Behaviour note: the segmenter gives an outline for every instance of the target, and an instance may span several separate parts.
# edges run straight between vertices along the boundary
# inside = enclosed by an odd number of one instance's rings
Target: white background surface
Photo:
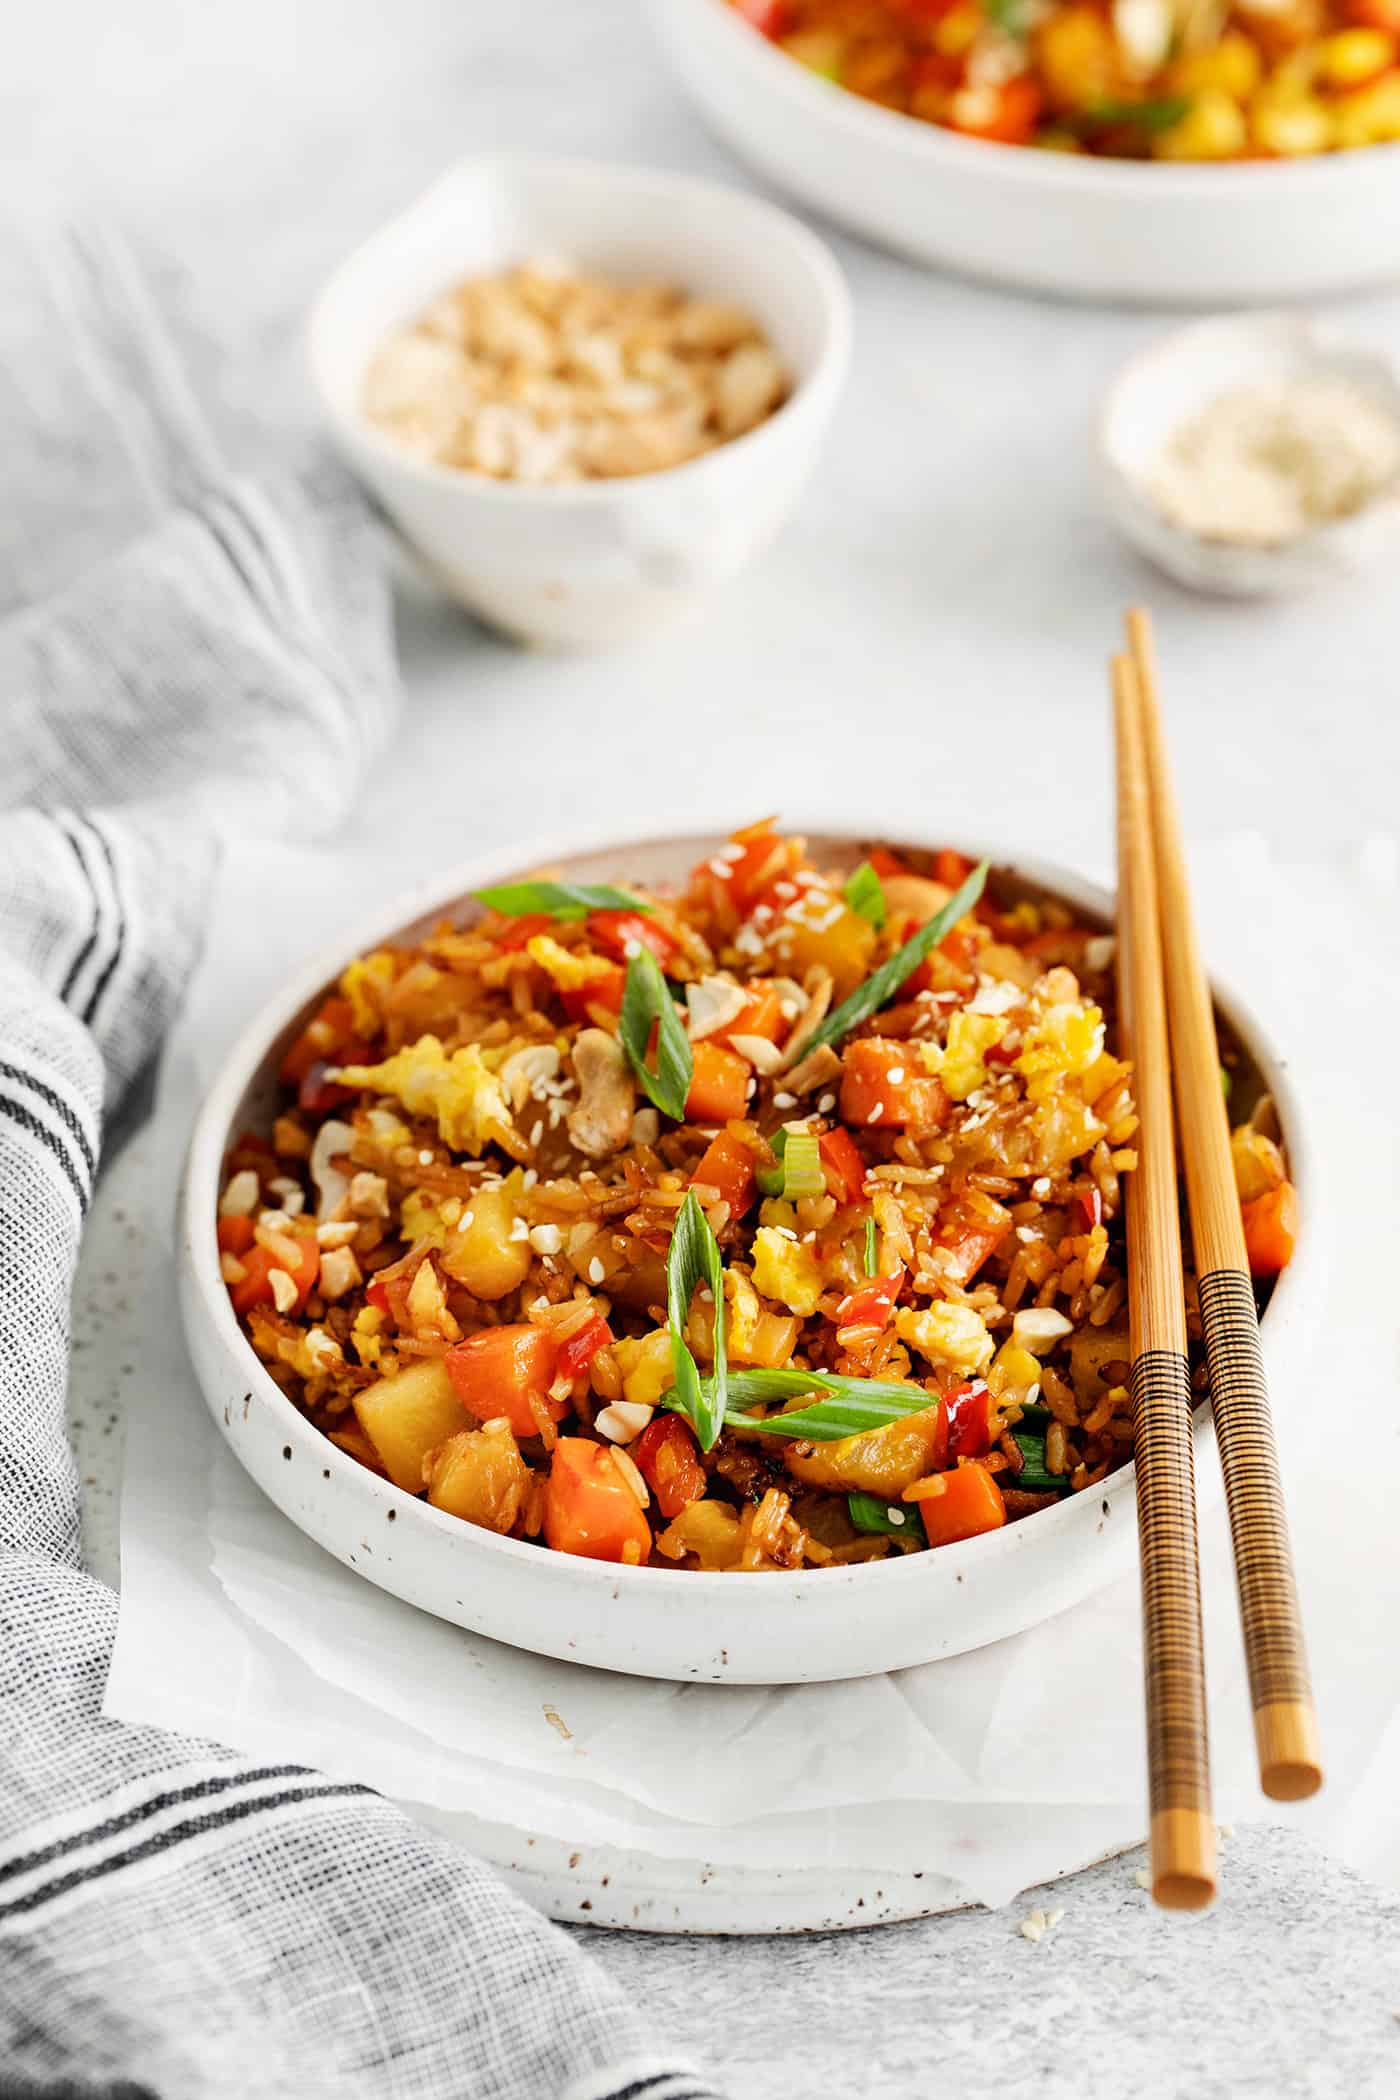
[[[856,298],[856,356],[849,390],[814,486],[777,548],[690,628],[618,657],[572,660],[523,657],[417,593],[405,598],[400,636],[411,700],[400,739],[357,823],[364,861],[396,884],[465,852],[587,819],[635,829],[647,804],[838,807],[845,781],[890,782],[892,817],[951,832],[992,808],[1036,849],[1100,866],[1109,848],[1103,663],[1122,604],[1145,594],[1157,613],[1189,830],[1199,843],[1253,828],[1283,862],[1339,871],[1395,827],[1397,604],[1387,575],[1299,604],[1247,609],[1194,602],[1141,569],[1101,521],[1089,460],[1095,403],[1114,366],[1160,322],[1005,296],[950,282],[837,240]],[[0,89],[0,169],[12,197],[62,191],[114,205],[158,262],[158,285],[231,432],[299,433],[309,410],[295,349],[299,315],[323,271],[457,154],[495,144],[626,157],[744,180],[678,99],[625,0],[538,0],[527,12],[417,0],[198,9],[152,0],[119,11],[67,0],[11,31]],[[1121,1865],[1084,1878],[1053,1940],[1032,1949],[1006,1915],[896,1931],[808,1950],[606,1941],[599,1950],[698,2047],[792,2092],[906,2093],[948,2071],[951,2091],[1061,2092],[1060,2029],[1087,2036],[1090,2064],[1078,2092],[1393,2091],[1396,1917],[1282,1840],[1250,1838],[1226,1909],[1185,1929],[1149,1916]],[[100,1303],[115,1249],[91,1248],[84,1291],[95,1316],[74,1378],[98,1563],[111,1567],[110,1497],[124,1390],[141,1374],[101,1348]],[[1390,297],[1332,310],[1357,330],[1400,349],[1400,303]],[[337,917],[331,878],[309,908],[308,942]],[[1376,1363],[1377,1394],[1394,1401],[1394,1338]],[[1286,944],[1289,929],[1256,905],[1260,941]],[[990,2020],[1006,2045],[980,2051],[974,2030]]]

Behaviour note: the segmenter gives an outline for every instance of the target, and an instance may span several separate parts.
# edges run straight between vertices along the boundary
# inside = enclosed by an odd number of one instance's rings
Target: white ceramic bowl
[[[810,73],[757,33],[723,0],[648,0],[656,32],[684,84],[722,138],[794,196],[853,230],[914,257],[992,280],[1075,297],[1155,303],[1241,304],[1331,293],[1400,274],[1400,145],[1296,161],[1201,165],[1136,163],[1050,153],[974,140],[878,107]]]
[[[614,1565],[561,1555],[466,1524],[407,1495],[341,1452],[304,1418],[268,1376],[239,1327],[219,1272],[214,1226],[225,1151],[236,1132],[271,1122],[280,1054],[352,955],[400,934],[410,939],[457,911],[467,893],[541,865],[561,866],[577,880],[675,881],[724,841],[712,834],[625,844],[544,842],[527,858],[500,855],[453,870],[379,912],[313,961],[247,1028],[216,1080],[195,1124],[183,1187],[178,1242],[179,1292],[187,1336],[205,1400],[236,1457],[292,1522],[363,1576],[416,1606],[515,1646],[617,1671],[680,1680],[780,1683],[855,1677],[903,1667],[987,1644],[1072,1606],[1131,1563],[1135,1542],[1133,1470],[1126,1466],[1097,1488],[984,1537],[894,1561],[820,1572],[714,1575]],[[1285,1067],[1235,1000],[1220,1001],[1278,1101],[1305,1223],[1298,1255],[1279,1283],[1262,1327],[1275,1404],[1287,1406],[1292,1342],[1310,1298],[1312,1173],[1299,1112]],[[1111,913],[1111,899],[1062,869],[1017,860],[1018,871],[1095,916]],[[878,824],[840,837],[812,835],[818,857],[857,860],[860,839],[881,835]],[[1204,1410],[1196,1436],[1202,1499],[1219,1490]],[[967,851],[1007,864],[1005,845],[960,841]]]
[[[1127,538],[1155,564],[1189,587],[1227,597],[1283,595],[1350,575],[1400,547],[1400,487],[1392,490],[1352,517],[1317,527],[1281,547],[1247,547],[1201,537],[1164,516],[1147,492],[1147,477],[1173,434],[1225,390],[1304,377],[1342,380],[1365,393],[1400,424],[1400,378],[1390,357],[1365,349],[1299,315],[1275,314],[1208,320],[1174,331],[1129,359],[1106,396],[1098,433],[1098,461],[1107,509]]]
[[[339,447],[443,585],[475,613],[518,639],[549,646],[589,646],[625,640],[676,617],[768,543],[812,468],[849,359],[849,302],[841,274],[824,245],[785,212],[735,190],[634,167],[492,156],[463,161],[339,267],[314,304],[307,329],[311,373]],[[367,366],[384,338],[465,277],[499,270],[544,253],[620,278],[663,278],[697,294],[732,299],[753,313],[795,379],[791,398],[760,427],[683,466],[636,477],[545,487],[507,483],[415,460],[366,420],[360,404]]]

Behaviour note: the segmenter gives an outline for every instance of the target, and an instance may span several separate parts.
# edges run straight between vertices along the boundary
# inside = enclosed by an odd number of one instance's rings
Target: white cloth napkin
[[[312,1547],[246,1480],[206,1420],[177,1340],[170,1336],[130,1435],[123,1517],[124,1604],[107,1710],[211,1727],[263,1755],[278,1745],[375,1784],[474,1839],[485,1803],[496,1826],[683,1862],[929,1876],[930,1901],[1005,1901],[1019,1889],[1141,1837],[1145,1824],[1137,1582],[1132,1562],[1090,1603],[996,1647],[892,1676],[836,1685],[765,1689],[648,1683],[514,1652],[409,1609]],[[1400,1542],[1388,1517],[1400,1448],[1389,1383],[1393,1360],[1384,1278],[1395,1253],[1396,1116],[1378,1094],[1373,1045],[1391,1040],[1400,1002],[1390,976],[1398,897],[1394,857],[1381,840],[1348,867],[1278,866],[1257,837],[1239,836],[1192,855],[1209,953],[1289,1049],[1311,1127],[1316,1175],[1305,1226],[1334,1252],[1330,1279],[1275,1397],[1329,1770],[1328,1789],[1300,1815],[1356,1865],[1400,1883],[1400,1812],[1383,1778],[1400,1711],[1400,1653],[1391,1637],[1400,1601]],[[1203,1548],[1217,1815],[1232,1821],[1272,1814],[1258,1792],[1227,1537],[1217,1496],[1203,1515]],[[237,1016],[312,937],[304,925],[282,955],[242,951],[242,969],[198,984],[167,1077],[164,1128],[187,1119]],[[342,870],[338,918],[376,894],[376,872]],[[177,1161],[170,1153],[138,1163],[164,1214]],[[192,1660],[174,1682],[166,1664],[173,1635]]]

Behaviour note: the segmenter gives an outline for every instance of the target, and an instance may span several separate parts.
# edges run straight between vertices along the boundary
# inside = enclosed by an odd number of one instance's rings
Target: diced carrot
[[[722,1123],[742,1118],[747,1104],[752,1069],[742,1057],[706,1039],[694,1045],[692,1078],[685,1105],[687,1119],[701,1123]]]
[[[279,1069],[279,1076],[284,1084],[298,1088],[315,1062],[329,1060],[338,1052],[340,1044],[349,1034],[352,1022],[352,1010],[348,1001],[337,995],[326,1000],[288,1048]]]
[[[558,1346],[548,1330],[525,1323],[485,1330],[452,1347],[443,1359],[455,1390],[465,1409],[481,1423],[504,1416],[517,1437],[539,1437],[542,1419],[556,1421],[569,1411],[570,1401],[550,1398],[549,1387],[555,1376]]]
[[[882,879],[895,876],[911,874],[915,872],[906,861],[883,846],[876,846],[870,850],[869,862],[875,873]]]
[[[856,1127],[879,1125],[936,1129],[946,1121],[951,1104],[937,1077],[928,1074],[917,1061],[917,1047],[905,1042],[875,1037],[859,1039],[846,1047],[839,1108],[844,1121]]]
[[[762,34],[775,41],[787,29],[789,17],[788,0],[735,0],[736,7],[741,16]]]
[[[253,1219],[249,1216],[227,1216],[218,1218],[217,1231],[217,1243],[220,1250],[238,1256],[247,1251],[254,1243],[255,1232]]]
[[[851,1203],[861,1195],[865,1174],[865,1164],[849,1132],[841,1125],[822,1135],[819,1140],[819,1154],[828,1179],[829,1191],[839,1203]]]
[[[656,1415],[630,1449],[630,1454],[655,1496],[662,1515],[669,1519],[678,1515],[681,1510],[704,1495],[708,1479],[700,1461],[698,1444],[688,1425],[673,1411]]]
[[[756,1191],[754,1154],[746,1144],[726,1131],[721,1131],[711,1141],[692,1175],[692,1184],[699,1183],[717,1188],[723,1201],[728,1204],[731,1220],[741,1217],[751,1205]]]
[[[612,966],[606,972],[578,987],[560,991],[561,1002],[570,1020],[586,1022],[593,1006],[611,1013],[620,1013],[626,982],[626,969],[620,966]]]
[[[968,858],[952,849],[944,848],[935,855],[933,865],[933,878],[952,891],[958,889],[971,873],[974,863]]]
[[[651,1529],[633,1491],[614,1460],[609,1446],[583,1438],[564,1437],[556,1443],[545,1492],[543,1526],[545,1541],[553,1550],[596,1559],[640,1565],[650,1557]]]
[[[596,946],[620,962],[626,962],[637,943],[647,946],[664,967],[674,953],[677,945],[672,936],[649,915],[618,909],[591,912],[587,920],[587,930]]]
[[[1024,144],[1033,136],[1042,105],[1041,91],[1037,82],[1028,75],[1019,75],[987,90],[969,91],[967,98],[954,96],[949,105],[946,120],[951,128],[966,135],[1004,144]]]
[[[756,1036],[777,1044],[785,1032],[786,1020],[782,1010],[781,996],[776,985],[770,980],[754,979],[745,987],[749,1000],[736,1020],[722,1033],[725,1040],[738,1036]]]
[[[1291,1182],[1285,1182],[1241,1207],[1246,1249],[1252,1274],[1258,1276],[1277,1275],[1289,1264],[1295,1250],[1298,1231],[1298,1209],[1296,1192]]]
[[[254,1306],[276,1304],[271,1279],[274,1269],[291,1274],[297,1293],[296,1301],[290,1310],[295,1313],[302,1310],[319,1276],[320,1250],[315,1237],[307,1235],[293,1238],[299,1254],[297,1268],[291,1271],[259,1242],[239,1256],[245,1272],[241,1280],[229,1288],[234,1311],[240,1318],[246,1316]]]
[[[934,1547],[969,1538],[1003,1526],[1006,1520],[1005,1504],[995,1478],[981,1465],[970,1462],[945,1475],[946,1487],[943,1493],[920,1502],[919,1507],[929,1545]]]
[[[575,1378],[585,1369],[600,1349],[610,1344],[614,1337],[606,1321],[600,1316],[594,1316],[582,1329],[560,1345],[555,1368],[555,1378]]]

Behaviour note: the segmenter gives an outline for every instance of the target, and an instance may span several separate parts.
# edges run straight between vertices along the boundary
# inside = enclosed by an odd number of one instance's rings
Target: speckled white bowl
[[[373,915],[320,955],[249,1024],[214,1083],[195,1123],[182,1190],[178,1243],[179,1295],[193,1361],[214,1420],[242,1465],[295,1525],[368,1580],[447,1620],[528,1650],[619,1671],[676,1680],[782,1683],[836,1679],[884,1672],[985,1645],[1046,1619],[1103,1586],[1133,1559],[1134,1471],[1126,1466],[1095,1490],[972,1541],[884,1563],[797,1574],[714,1575],[619,1566],[561,1555],[463,1523],[402,1492],[340,1451],[304,1418],[268,1376],[236,1322],[219,1270],[214,1227],[224,1154],[236,1132],[271,1119],[280,1054],[352,955],[398,935],[411,939],[459,908],[467,893],[541,865],[562,866],[578,880],[674,881],[724,841],[717,833],[672,840],[539,842],[534,848],[457,867]],[[1298,1254],[1275,1293],[1262,1329],[1275,1404],[1288,1406],[1292,1342],[1310,1304],[1312,1178],[1304,1127],[1285,1064],[1236,1000],[1220,993],[1220,1003],[1278,1100],[1305,1223]],[[1111,915],[1112,899],[1064,869],[1020,860],[1003,841],[962,840],[966,851],[1009,866],[1092,915]],[[861,840],[882,835],[878,821],[840,836],[813,834],[817,857],[858,859]],[[1203,1410],[1196,1431],[1201,1498],[1219,1492],[1210,1425]]]
[[[1205,320],[1170,332],[1127,361],[1107,394],[1098,426],[1098,461],[1106,508],[1126,537],[1156,565],[1188,587],[1220,596],[1280,596],[1312,588],[1358,572],[1400,550],[1400,486],[1394,487],[1353,516],[1320,526],[1279,547],[1244,546],[1196,535],[1162,513],[1148,491],[1150,473],[1172,436],[1226,390],[1305,377],[1344,380],[1400,422],[1400,372],[1392,359],[1299,315],[1276,313]]]

